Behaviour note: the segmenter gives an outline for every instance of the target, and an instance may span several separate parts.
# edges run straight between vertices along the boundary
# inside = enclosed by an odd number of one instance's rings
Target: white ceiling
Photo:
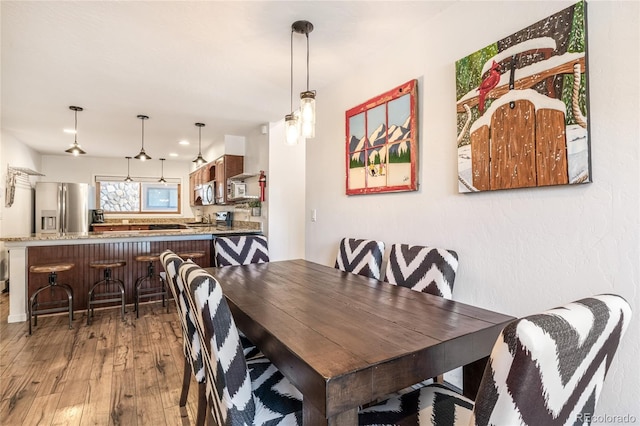
[[[145,123],[144,149],[155,159],[177,153],[180,160],[191,160],[197,155],[198,131],[195,122],[205,123],[202,133],[203,152],[213,144],[222,142],[225,134],[244,135],[266,123],[281,120],[290,110],[290,29],[292,22],[305,18],[316,26],[310,37],[310,89],[318,90],[317,101],[322,102],[322,88],[339,79],[343,73],[361,68],[375,73],[375,61],[384,61],[384,52],[394,47],[394,33],[424,25],[439,12],[451,5],[451,1],[168,1],[55,1],[39,2],[2,0],[1,5],[1,115],[3,132],[44,154],[62,154],[73,141],[73,135],[62,131],[74,127],[73,105],[85,108],[78,115],[78,141],[88,155],[106,157],[134,156],[139,152],[141,141],[141,121],[135,117],[141,113],[150,117]],[[298,95],[306,86],[305,69],[306,42],[303,35],[294,34],[294,107],[299,103]],[[180,146],[177,142],[184,139],[190,141],[190,146]]]

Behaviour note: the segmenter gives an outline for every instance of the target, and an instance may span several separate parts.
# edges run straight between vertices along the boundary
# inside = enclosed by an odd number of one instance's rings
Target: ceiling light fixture
[[[149,117],[145,115],[138,115],[137,118],[141,120],[142,124],[142,144],[140,153],[133,158],[138,159],[142,161],[149,160],[151,159],[151,157],[147,155],[144,149],[144,120],[150,119],[149,118]]]
[[[316,118],[315,103],[316,91],[309,90],[309,33],[313,31],[314,27],[313,24],[308,21],[303,20],[294,22],[291,29],[297,33],[305,35],[307,44],[306,53],[306,90],[300,94],[301,104],[300,112],[301,120],[302,136],[305,138],[313,138],[315,135],[315,124]]]
[[[299,134],[299,125],[298,114],[294,113],[293,108],[293,41],[294,23],[292,26],[290,37],[290,110],[291,112],[285,116],[285,133],[286,143],[289,145],[294,145],[298,144]]]
[[[69,149],[65,150],[65,152],[76,156],[87,153],[81,149],[77,141],[77,111],[83,111],[83,107],[73,106],[69,106],[69,110],[70,109],[74,111],[75,120],[74,133],[75,134],[74,138],[74,142]]]
[[[128,159],[127,160],[127,177],[123,180],[126,182],[132,182],[133,180],[130,176],[130,159],[133,157],[128,156],[124,158]]]
[[[158,182],[166,184],[167,183],[166,179],[165,179],[163,174],[164,166],[163,167],[165,159],[163,158],[158,159],[161,161],[161,177]]]
[[[198,156],[192,162],[196,163],[196,167],[198,167],[207,162],[202,156],[201,151],[201,128],[205,126],[205,124],[203,123],[195,123],[195,124],[199,129],[199,147]]]

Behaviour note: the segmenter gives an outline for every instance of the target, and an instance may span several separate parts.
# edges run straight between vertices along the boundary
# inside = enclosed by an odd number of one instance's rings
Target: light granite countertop
[[[0,241],[9,242],[25,242],[44,241],[67,240],[83,240],[102,239],[125,238],[135,238],[154,237],[169,236],[173,237],[180,236],[217,235],[242,234],[245,233],[250,234],[261,233],[260,229],[254,229],[246,227],[235,227],[230,229],[213,226],[200,226],[192,228],[182,229],[139,230],[100,232],[74,233],[43,233],[4,237],[0,238]]]

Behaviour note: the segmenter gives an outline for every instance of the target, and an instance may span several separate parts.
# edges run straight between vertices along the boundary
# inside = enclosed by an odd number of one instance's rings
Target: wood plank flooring
[[[40,316],[32,336],[28,336],[28,322],[7,324],[9,296],[3,293],[0,297],[0,425],[189,425],[195,422],[197,403],[197,383],[192,379],[187,406],[182,413],[178,405],[182,382],[183,357],[181,328],[173,300],[169,301],[169,314],[159,301],[141,305],[140,318],[136,320],[133,306],[127,306],[124,323],[117,308],[96,310],[92,325],[86,326],[86,312],[76,312],[72,330],[68,330],[68,317],[64,315]]]

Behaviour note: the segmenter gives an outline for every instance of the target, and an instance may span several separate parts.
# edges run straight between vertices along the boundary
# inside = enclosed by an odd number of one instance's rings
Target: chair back
[[[178,273],[178,269],[185,262],[171,250],[166,250],[159,256],[167,276],[168,285],[172,292],[175,301],[183,332],[183,348],[185,357],[189,360],[194,375],[198,383],[203,383],[205,379],[205,372],[202,357],[200,337],[196,329],[196,322],[193,310],[189,302],[187,291]]]
[[[203,337],[203,357],[206,374],[206,392],[214,423],[221,426],[232,425],[253,425],[256,407],[253,397],[251,380],[235,323],[219,283],[203,269],[193,263],[186,262],[178,269],[182,282],[186,283],[195,306],[197,326]]]
[[[264,263],[269,262],[268,245],[266,237],[258,235],[250,235],[246,236],[216,237],[214,241],[216,266],[221,266],[244,265],[255,263]]]
[[[387,264],[384,281],[394,284],[410,288],[417,291],[433,294],[447,299],[451,299],[456,274],[458,266],[458,256],[455,251],[438,248],[403,244],[393,244]]]
[[[471,424],[522,425],[589,424],[607,372],[620,341],[628,326],[631,315],[631,307],[622,297],[614,295],[600,295],[583,299],[558,308],[517,320],[505,327],[496,342],[483,376],[475,403]]]
[[[382,261],[385,246],[384,242],[372,240],[347,238],[343,238],[339,245],[339,250],[336,259],[335,268],[343,271],[374,278],[379,280],[381,275]]]

